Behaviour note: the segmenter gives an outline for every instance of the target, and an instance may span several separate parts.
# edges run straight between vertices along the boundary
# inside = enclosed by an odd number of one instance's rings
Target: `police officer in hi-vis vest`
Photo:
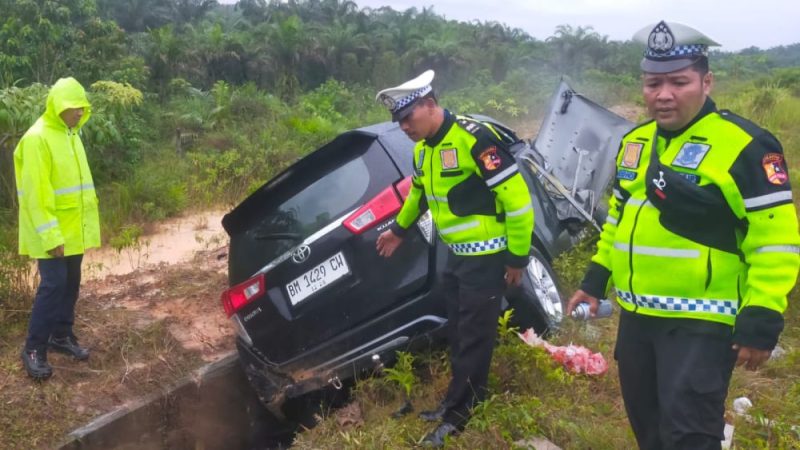
[[[714,81],[708,65],[708,46],[719,45],[700,32],[685,25],[663,21],[640,30],[633,38],[647,45],[641,64],[644,100],[652,120],[636,127],[623,138],[616,162],[616,177],[608,215],[596,252],[580,288],[569,301],[568,312],[584,301],[596,312],[598,298],[605,296],[609,279],[613,284],[621,313],[615,352],[625,407],[640,449],[719,449],[723,438],[725,399],[734,364],[754,370],[768,359],[784,326],[783,314],[800,265],[798,223],[782,147],[772,134],[732,112],[718,109],[709,96]]]
[[[378,237],[377,248],[382,257],[390,257],[401,242],[405,234],[425,210],[429,209],[441,239],[451,249],[439,288],[446,301],[448,314],[448,331],[452,376],[445,399],[437,410],[422,413],[421,417],[430,421],[442,420],[441,424],[423,439],[423,445],[443,446],[445,437],[464,429],[471,407],[485,398],[487,381],[503,294],[507,285],[518,285],[528,260],[534,223],[530,194],[504,139],[489,125],[465,117],[457,116],[439,106],[432,90],[433,71],[427,71],[418,77],[399,86],[381,91],[377,97],[391,112],[392,118],[416,145],[414,151],[414,170],[410,192],[393,226]]]

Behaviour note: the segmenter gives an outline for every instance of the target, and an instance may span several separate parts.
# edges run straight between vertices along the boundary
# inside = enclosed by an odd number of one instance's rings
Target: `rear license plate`
[[[339,252],[286,285],[286,289],[291,303],[295,305],[307,297],[320,290],[342,277],[350,273],[347,263],[342,253],[343,252]]]

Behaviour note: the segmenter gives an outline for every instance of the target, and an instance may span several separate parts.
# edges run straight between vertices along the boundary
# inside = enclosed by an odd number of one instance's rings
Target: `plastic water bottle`
[[[613,310],[611,302],[605,299],[601,299],[595,316],[592,317],[590,313],[590,307],[588,303],[581,303],[571,312],[571,317],[576,320],[587,320],[592,318],[602,318],[611,316]]]

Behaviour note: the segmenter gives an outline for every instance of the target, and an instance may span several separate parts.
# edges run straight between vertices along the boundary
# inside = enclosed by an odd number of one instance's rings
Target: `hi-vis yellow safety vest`
[[[79,132],[91,115],[90,106],[84,89],[73,77],[57,80],[50,90],[47,101],[46,111],[22,137],[14,152],[15,172],[19,203],[19,253],[36,259],[50,258],[47,251],[64,244],[64,256],[82,254],[87,248],[100,246],[99,220],[96,193]],[[83,117],[77,127],[70,130],[59,116],[66,108],[85,108]]]
[[[672,133],[657,130],[655,121],[637,127],[624,137],[616,162],[617,173],[608,216],[598,244],[598,250],[582,287],[592,295],[602,295],[610,272],[620,306],[628,311],[649,316],[698,319],[735,325],[742,344],[762,348],[773,348],[783,324],[782,314],[787,305],[787,295],[794,285],[800,265],[798,223],[782,149],[777,140],[765,130],[727,111],[718,112],[710,98],[696,119],[684,130]]]
[[[442,241],[457,255],[471,255],[492,254],[507,250],[506,265],[523,268],[528,262],[534,222],[533,211],[529,191],[506,144],[490,126],[466,117],[454,116],[445,110],[445,120],[437,134],[431,138],[418,142],[414,151],[414,172],[411,189],[393,227],[395,233],[402,235],[418,218],[427,204]]]

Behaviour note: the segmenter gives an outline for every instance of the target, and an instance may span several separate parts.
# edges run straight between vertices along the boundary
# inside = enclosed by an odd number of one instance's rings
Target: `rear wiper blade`
[[[298,241],[302,240],[302,236],[297,233],[259,233],[255,234],[254,238],[258,240],[285,240]]]

